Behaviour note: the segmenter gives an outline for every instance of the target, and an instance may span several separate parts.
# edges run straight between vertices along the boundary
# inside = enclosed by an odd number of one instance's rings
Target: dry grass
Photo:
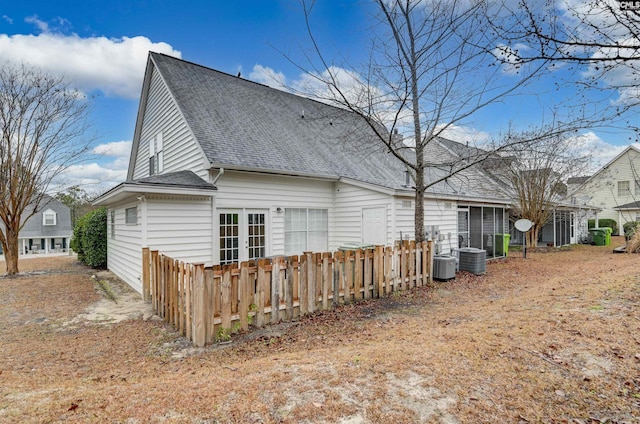
[[[640,276],[637,255],[613,255],[610,247],[579,246],[569,251],[528,254],[526,261],[517,253],[507,260],[489,263],[487,276],[460,274],[455,280],[432,287],[311,316],[294,323],[235,337],[232,344],[195,350],[160,321],[135,319],[109,325],[87,322],[65,325],[101,297],[87,271],[69,258],[26,264],[31,270],[54,269],[53,273],[0,280],[0,384],[0,422],[265,423],[327,422],[361,423],[553,423],[640,422]]]

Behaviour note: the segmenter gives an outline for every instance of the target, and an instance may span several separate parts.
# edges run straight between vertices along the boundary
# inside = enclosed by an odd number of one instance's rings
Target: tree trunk
[[[16,275],[19,271],[18,267],[19,245],[18,232],[13,230],[9,225],[5,230],[6,244],[6,249],[4,252],[5,261],[6,265],[6,275]]]
[[[530,230],[530,231],[526,233],[527,241],[527,248],[533,248],[531,249],[537,248],[537,243],[539,232],[539,227],[535,226]]]
[[[415,224],[414,228],[415,234],[415,238],[416,242],[420,242],[424,241],[424,234],[425,236],[424,227],[424,189],[419,189],[418,183],[416,188],[415,199]]]

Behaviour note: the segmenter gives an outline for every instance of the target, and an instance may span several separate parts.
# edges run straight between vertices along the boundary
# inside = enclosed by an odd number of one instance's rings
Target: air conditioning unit
[[[452,256],[434,256],[433,274],[433,278],[437,280],[444,281],[449,280],[455,278],[456,266],[456,258]]]
[[[467,271],[476,275],[484,274],[486,271],[486,251],[481,249],[468,247],[466,248],[461,248],[458,250],[459,264],[459,271]]]

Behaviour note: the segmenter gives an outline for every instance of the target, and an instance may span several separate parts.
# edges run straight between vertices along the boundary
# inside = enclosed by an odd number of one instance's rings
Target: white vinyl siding
[[[124,204],[110,209],[109,216],[112,221],[112,236],[108,240],[108,268],[138,292],[142,292],[141,277],[142,262],[141,257],[142,247],[147,247],[176,259],[193,263],[201,262],[212,266],[212,203],[210,197],[186,198],[165,198],[146,196],[146,208],[140,208],[139,202]],[[127,210],[135,210],[138,221],[147,225],[132,225],[126,223]],[[142,229],[146,227],[146,246],[141,245],[145,236]],[[142,211],[146,210],[146,215]]]
[[[457,202],[449,200],[436,200],[427,198],[424,202],[425,230],[430,231],[430,226],[437,225],[440,232],[445,239],[441,244],[442,252],[446,253],[457,246]],[[412,198],[404,197],[396,197],[396,232],[394,240],[405,239],[414,239],[415,228],[414,224],[415,208],[415,203]],[[407,207],[409,204],[402,204],[411,199],[411,207]]]
[[[393,223],[392,209],[393,203],[393,195],[383,193],[346,183],[341,182],[336,184],[335,201],[335,240],[334,249],[346,243],[360,243],[363,241],[362,226],[362,212],[363,208],[372,207],[384,207],[386,210],[387,224],[387,240],[385,244],[389,245],[391,243]]]
[[[212,248],[213,244],[212,219],[212,207],[210,198],[177,198],[171,199],[147,197],[147,243],[149,248],[157,250],[175,259],[195,263],[204,263],[212,266]]]
[[[261,174],[232,171],[226,171],[216,184],[218,189],[216,193],[216,205],[218,209],[253,210],[268,210],[267,221],[267,238],[266,255],[283,255],[285,251],[285,209],[290,208],[321,209],[327,209],[329,249],[334,249],[333,227],[334,223],[333,196],[333,182],[304,178]]]
[[[612,208],[639,200],[640,197],[633,195],[636,191],[636,187],[631,190],[630,184],[636,181],[640,172],[640,154],[635,149],[630,147],[626,152],[603,168],[588,181],[571,195],[576,198],[576,203],[580,205],[585,204],[601,208],[598,214],[598,219],[612,219],[617,220],[621,235],[624,223],[635,220],[636,211],[619,211]],[[618,185],[619,182],[626,182],[630,185],[625,188]],[[594,219],[594,214],[589,217]]]
[[[110,215],[114,218],[113,235],[115,231],[116,238],[108,238],[107,263],[108,268],[124,281],[128,283],[131,287],[140,293],[142,292],[142,286],[140,278],[142,263],[142,247],[141,242],[142,238],[141,227],[137,226],[127,225],[125,221],[125,212],[128,207],[136,207],[135,203],[116,207],[110,210]]]
[[[208,167],[201,149],[197,144],[158,72],[154,68],[149,89],[148,100],[146,104],[133,174],[133,180],[149,176],[150,160],[153,156],[154,166],[158,173],[166,173],[184,170],[191,170],[204,179],[208,178]],[[155,147],[152,154],[150,145],[151,141],[155,141]]]

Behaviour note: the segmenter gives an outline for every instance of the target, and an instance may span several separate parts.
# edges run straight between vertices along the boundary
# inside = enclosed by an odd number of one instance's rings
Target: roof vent
[[[301,112],[301,118],[304,119],[305,115],[304,109],[302,109]]]

